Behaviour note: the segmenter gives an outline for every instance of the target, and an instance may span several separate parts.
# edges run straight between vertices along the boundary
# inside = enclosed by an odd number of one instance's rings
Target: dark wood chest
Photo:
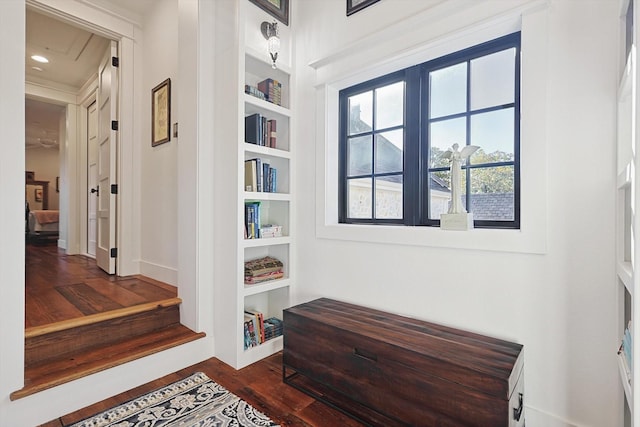
[[[283,378],[285,382],[369,425],[447,426],[524,427],[523,401],[523,356],[522,345],[477,334],[333,300],[322,298],[284,310]]]

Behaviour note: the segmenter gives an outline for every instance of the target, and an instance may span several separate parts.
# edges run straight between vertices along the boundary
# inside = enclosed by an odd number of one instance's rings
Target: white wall
[[[169,142],[155,147],[151,147],[151,92],[154,87],[166,79],[171,78],[172,87],[171,100],[171,123],[178,122],[178,56],[178,0],[159,0],[144,18],[144,48],[142,61],[144,62],[142,99],[141,166],[141,273],[172,284],[177,284],[178,257],[177,252],[177,213],[177,171],[178,139],[172,136]],[[186,188],[181,191],[196,191]]]
[[[314,116],[321,129],[327,108],[322,98],[318,103],[315,84],[351,78],[369,62],[389,69],[389,57],[418,49],[416,38],[431,33],[429,44],[441,50],[468,25],[488,28],[491,14],[508,15],[511,8],[527,1],[442,2],[440,11],[421,21],[431,3],[423,0],[383,1],[346,18],[343,0],[299,1],[296,18],[297,127],[297,229],[298,254],[296,299],[301,302],[323,295],[520,342],[525,348],[525,391],[527,426],[613,426],[621,424],[622,398],[615,359],[619,338],[617,334],[617,305],[614,269],[615,104],[618,57],[618,2],[601,0],[537,2],[527,18],[523,41],[523,56],[530,64],[522,72],[530,86],[522,88],[532,99],[539,95],[532,87],[546,89],[547,96],[532,109],[523,109],[523,150],[523,157],[537,150],[531,144],[546,144],[546,155],[535,168],[543,175],[536,191],[523,194],[523,221],[537,215],[547,220],[536,223],[543,235],[536,254],[504,250],[490,251],[428,247],[429,242],[414,242],[410,245],[373,243],[318,238],[315,219],[324,216],[324,201],[313,192],[323,172],[324,139],[313,136],[309,122]],[[525,57],[545,49],[539,62]],[[534,196],[542,199],[538,207],[527,204]],[[542,116],[532,117],[533,111],[542,111]],[[465,235],[455,234],[455,239],[463,240]],[[407,25],[396,24],[408,17]],[[358,43],[365,36],[369,44]]]
[[[0,67],[0,90],[3,94],[0,104],[0,119],[4,137],[0,144],[4,153],[0,158],[0,193],[3,197],[3,207],[0,211],[0,230],[4,239],[0,249],[0,275],[3,282],[12,286],[0,286],[0,296],[4,306],[0,313],[0,422],[0,426],[22,427],[37,425],[208,358],[213,354],[212,323],[210,310],[197,313],[197,322],[207,334],[205,338],[11,402],[9,394],[23,386],[24,300],[24,108],[24,26],[25,0],[2,0],[0,4],[0,51],[7,63]],[[130,207],[119,218],[122,238],[132,242],[126,249],[126,271],[137,274],[137,235],[140,227],[135,226],[139,213],[132,208],[138,200],[141,163],[137,143],[143,144],[138,127],[149,126],[150,119],[141,124],[142,118],[147,113],[149,104],[143,105],[141,93],[150,98],[150,86],[142,89],[143,47],[140,26],[104,9],[96,9],[84,1],[62,0],[37,0],[36,5],[92,25],[100,34],[117,38],[121,35],[122,79],[127,90],[137,95],[120,101],[123,116],[121,137],[123,144],[120,155],[121,177],[126,186],[121,189],[120,204]],[[192,294],[198,294],[199,300],[190,297],[189,306],[211,307],[208,289],[197,292],[197,283],[188,282]],[[184,20],[197,28],[197,14]],[[194,244],[195,236],[185,236],[186,244]],[[197,75],[202,75],[199,65],[192,61],[190,66],[198,68]],[[197,6],[198,0],[179,0]],[[201,113],[210,118],[210,106]]]
[[[59,153],[58,149],[36,148],[26,149],[26,154],[25,167],[27,171],[35,171],[35,180],[45,181],[49,181],[49,198],[48,205],[49,209],[55,210],[59,210],[59,194],[56,190],[56,179],[60,174]]]

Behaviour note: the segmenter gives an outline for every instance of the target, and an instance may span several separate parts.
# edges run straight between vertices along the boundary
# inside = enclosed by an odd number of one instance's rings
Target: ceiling
[[[27,82],[56,88],[77,93],[87,81],[96,76],[100,61],[109,44],[109,40],[91,33],[82,29],[28,9],[26,13],[26,31],[25,72]],[[59,116],[64,113],[64,107],[57,106],[27,99],[25,103],[25,124],[26,148],[59,148]],[[33,54],[45,56],[50,62],[43,64],[30,59]]]

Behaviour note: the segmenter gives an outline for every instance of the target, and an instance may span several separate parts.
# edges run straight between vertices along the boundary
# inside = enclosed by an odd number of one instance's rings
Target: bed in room
[[[31,241],[36,241],[46,239],[57,239],[59,231],[59,210],[32,210],[28,212],[28,223],[27,238]]]

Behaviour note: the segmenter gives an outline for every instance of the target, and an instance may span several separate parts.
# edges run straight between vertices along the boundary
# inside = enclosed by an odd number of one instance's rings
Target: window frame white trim
[[[398,54],[390,58],[382,51],[363,63],[369,65],[357,70],[344,66],[349,54],[312,63],[318,64],[316,87],[316,237],[320,238],[363,242],[493,251],[544,254],[547,249],[547,167],[546,122],[547,41],[546,37],[547,13],[546,1],[533,1],[497,15],[493,19],[481,18],[456,32],[435,36],[418,48],[410,46],[403,50],[402,39],[395,40]],[[411,227],[399,225],[338,224],[339,146],[338,124],[339,120],[338,94],[340,90],[364,81],[508,34],[515,31],[521,31],[521,217],[521,229],[476,229],[468,231],[450,231],[432,227]],[[453,15],[448,19],[454,22],[457,16]],[[354,53],[359,45],[353,45]]]

